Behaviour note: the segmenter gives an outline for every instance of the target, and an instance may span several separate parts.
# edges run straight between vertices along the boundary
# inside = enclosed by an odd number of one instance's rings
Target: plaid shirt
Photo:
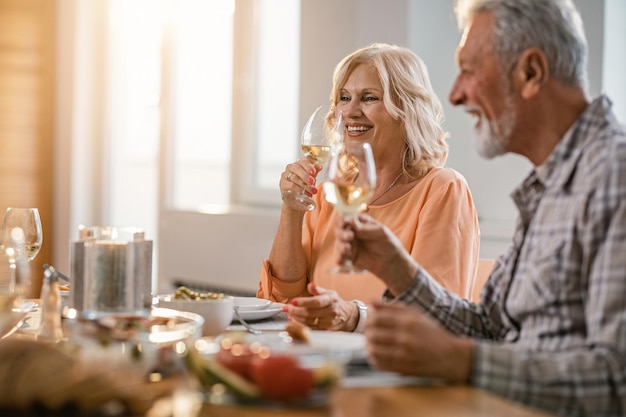
[[[507,253],[499,258],[481,294],[481,304],[473,304],[448,293],[431,280],[424,269],[419,272],[412,287],[398,297],[398,301],[419,305],[442,323],[449,331],[476,339],[470,383],[519,402],[565,415],[614,416],[626,415],[626,132],[618,123],[610,110],[611,104],[608,98],[601,96],[592,102],[571,128],[545,163],[533,170],[512,196],[520,212],[512,244]]]

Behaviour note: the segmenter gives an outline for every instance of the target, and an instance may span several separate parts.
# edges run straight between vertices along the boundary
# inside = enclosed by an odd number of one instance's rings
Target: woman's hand
[[[318,188],[315,186],[317,174],[322,170],[323,166],[320,164],[311,164],[305,157],[295,162],[286,166],[285,170],[281,175],[281,179],[279,183],[279,187],[282,195],[287,191],[295,192],[299,194],[303,193],[310,197],[318,192]],[[290,200],[283,199],[284,203],[291,208],[298,210],[302,210],[299,208],[290,206]]]
[[[307,287],[312,296],[294,298],[291,303],[286,305],[283,311],[287,312],[291,320],[297,321],[313,329],[343,331],[353,331],[358,322],[359,314],[357,306],[353,303],[344,300],[339,297],[336,291],[326,289],[318,286],[314,283],[309,283]]]

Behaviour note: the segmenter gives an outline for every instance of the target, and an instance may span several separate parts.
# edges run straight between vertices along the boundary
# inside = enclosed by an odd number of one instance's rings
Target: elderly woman
[[[447,136],[441,125],[443,114],[440,101],[433,91],[425,65],[416,54],[405,48],[384,44],[374,44],[348,55],[336,66],[330,99],[333,110],[342,112],[345,125],[345,140],[369,142],[373,149],[378,179],[375,191],[367,209],[368,213],[393,231],[406,250],[445,288],[467,298],[471,293],[477,266],[479,246],[479,230],[476,210],[466,181],[457,171],[443,167],[448,155]],[[318,329],[360,331],[368,309],[362,301],[380,298],[385,289],[384,283],[371,274],[332,274],[328,272],[336,265],[333,230],[339,215],[323,197],[315,185],[315,178],[322,168],[303,158],[287,166],[280,179],[281,193],[290,190],[299,191],[307,184],[306,191],[314,197],[317,207],[314,211],[306,212],[290,206],[288,200],[283,201],[278,229],[269,256],[263,263],[257,296],[287,303],[285,309],[292,319]]]

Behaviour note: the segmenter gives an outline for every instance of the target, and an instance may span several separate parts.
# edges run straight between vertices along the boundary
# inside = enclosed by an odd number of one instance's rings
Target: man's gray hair
[[[462,31],[471,21],[475,14],[484,12],[491,13],[495,18],[493,50],[503,70],[507,73],[512,70],[519,56],[525,49],[534,47],[543,51],[547,59],[552,77],[567,85],[575,85],[587,89],[587,70],[588,48],[582,20],[577,9],[571,0],[457,0],[455,11],[459,27]]]

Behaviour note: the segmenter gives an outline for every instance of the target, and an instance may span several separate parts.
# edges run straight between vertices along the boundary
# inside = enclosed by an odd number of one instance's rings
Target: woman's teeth
[[[364,132],[371,129],[371,127],[367,126],[357,126],[359,127],[353,126],[348,126],[347,128],[348,132]]]

